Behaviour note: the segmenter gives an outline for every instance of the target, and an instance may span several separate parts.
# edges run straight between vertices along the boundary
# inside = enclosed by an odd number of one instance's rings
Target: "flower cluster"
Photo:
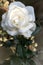
[[[36,27],[35,20],[34,8],[31,6],[26,6],[22,3],[18,1],[14,1],[16,2],[11,3],[8,8],[8,11],[2,15],[2,19],[1,26],[2,26],[4,30],[6,30],[7,33],[12,36],[18,35],[22,35],[27,38],[31,37],[31,34],[35,31]]]

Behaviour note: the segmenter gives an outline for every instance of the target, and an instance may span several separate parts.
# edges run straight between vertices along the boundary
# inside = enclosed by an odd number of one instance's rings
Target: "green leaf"
[[[18,46],[17,44],[17,51],[16,51],[18,55],[18,56],[23,57],[22,45],[21,47],[20,43]]]
[[[28,61],[26,59],[22,59],[16,56],[17,57],[14,56],[11,60],[11,61],[10,65],[30,65]]]
[[[31,60],[29,61],[30,65],[35,65],[37,64],[33,61],[35,60]]]

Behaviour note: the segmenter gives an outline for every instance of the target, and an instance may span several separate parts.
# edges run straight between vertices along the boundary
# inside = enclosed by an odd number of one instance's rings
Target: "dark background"
[[[39,45],[38,48],[39,51],[38,58],[42,65],[43,65],[43,0],[18,0],[24,3],[25,5],[29,5],[33,6],[35,10],[36,20],[37,23],[40,24],[41,28],[40,32],[37,34],[35,40],[38,44]],[[1,48],[0,46],[0,64],[5,58],[9,57],[9,56],[11,52],[10,50],[3,47]],[[0,20],[1,22],[1,17],[2,13],[6,12],[5,11],[1,9],[0,10]],[[12,1],[10,0],[9,0],[10,2]]]

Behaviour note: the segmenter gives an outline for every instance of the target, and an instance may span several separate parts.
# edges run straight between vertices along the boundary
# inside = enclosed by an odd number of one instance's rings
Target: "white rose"
[[[9,5],[8,11],[4,14],[3,13],[2,20],[1,26],[2,26],[4,30],[6,30],[9,35],[13,36],[18,35],[22,35],[27,38],[29,38],[33,32],[34,32],[36,28],[36,24],[34,23],[35,19],[34,8],[31,6],[26,6],[22,3],[18,1],[16,1],[12,3]]]

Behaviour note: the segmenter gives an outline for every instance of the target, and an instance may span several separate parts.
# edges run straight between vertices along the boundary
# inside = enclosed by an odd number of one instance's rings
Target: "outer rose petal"
[[[28,11],[29,15],[31,15],[30,20],[31,18],[31,22],[34,22],[35,21],[35,17],[34,8],[31,6],[26,6],[26,8]]]
[[[27,30],[27,33],[29,29],[30,30],[33,32],[36,28],[36,24],[34,23],[29,23],[25,26],[27,27],[24,27],[20,28],[20,32],[26,32]]]
[[[31,23],[33,24],[33,27],[29,29],[33,32],[32,33],[34,32],[36,28],[36,24],[35,23]]]
[[[28,31],[21,33],[22,35],[28,39],[30,36],[31,38],[32,31],[28,30]]]
[[[5,12],[2,16],[2,19],[5,19],[6,14]]]
[[[16,2],[11,3],[9,7],[9,9],[13,9],[15,7],[13,6],[23,7],[21,8],[25,7],[25,5],[19,1],[14,1]]]
[[[36,28],[36,24],[34,23],[29,23],[26,27],[22,28],[20,28],[20,30],[18,31],[20,31],[22,35],[25,35],[23,36],[29,38],[33,32],[33,30],[34,32]]]
[[[2,21],[1,25],[5,31],[5,24],[6,14],[5,12],[2,16]]]
[[[18,33],[15,29],[14,31],[12,30],[13,31],[6,30],[9,35],[14,36],[18,34]]]

